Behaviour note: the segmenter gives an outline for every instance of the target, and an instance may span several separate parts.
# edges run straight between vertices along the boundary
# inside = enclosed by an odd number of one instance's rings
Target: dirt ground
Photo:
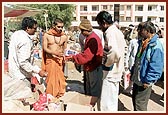
[[[75,68],[73,63],[72,62],[68,62],[68,76],[67,80],[68,86],[67,91],[76,91],[82,93],[84,93],[83,84],[83,80],[82,73],[79,73]],[[164,112],[166,111],[166,107],[165,102],[160,100],[161,98],[162,93],[164,92],[163,88],[161,88],[162,81],[161,83],[160,80],[155,86],[154,84],[153,89],[148,105],[148,111],[154,112],[152,111]],[[124,94],[123,91],[123,87],[124,86],[120,85],[119,102],[119,111],[133,111],[132,101],[131,96],[130,94]]]
[[[81,73],[77,71],[74,65],[75,64],[71,62],[67,62],[68,72],[66,79],[67,85],[67,91],[76,91],[82,93],[84,93],[83,84],[83,75],[82,71]],[[165,113],[166,111],[166,101],[165,98],[163,102],[161,99],[161,95],[163,94],[164,90],[161,86],[162,82],[158,82],[157,84],[153,86],[153,90],[148,104],[148,111],[153,112]],[[132,101],[131,99],[131,95],[129,94],[124,94],[123,91],[123,87],[124,86],[120,85],[119,102],[119,110],[120,112],[124,111],[133,111]],[[41,66],[41,60],[36,60],[35,64]],[[72,43],[67,46],[69,47],[73,45],[73,43]]]

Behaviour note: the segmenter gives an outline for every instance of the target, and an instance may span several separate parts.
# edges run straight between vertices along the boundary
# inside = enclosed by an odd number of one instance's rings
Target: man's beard
[[[58,33],[62,33],[62,30],[57,30]]]
[[[59,30],[55,28],[54,30],[58,33],[62,33],[62,30]]]

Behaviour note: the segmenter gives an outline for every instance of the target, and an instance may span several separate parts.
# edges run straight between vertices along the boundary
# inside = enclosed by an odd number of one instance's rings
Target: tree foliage
[[[32,9],[37,10],[41,10],[41,12],[33,17],[37,20],[39,27],[40,27],[44,29],[45,29],[45,19],[44,15],[47,10],[48,17],[47,18],[47,23],[48,27],[51,27],[52,25],[53,20],[56,18],[61,18],[64,22],[65,28],[69,27],[70,26],[72,21],[73,21],[73,15],[75,8],[76,7],[72,4],[18,4],[17,7],[29,9],[34,10]]]

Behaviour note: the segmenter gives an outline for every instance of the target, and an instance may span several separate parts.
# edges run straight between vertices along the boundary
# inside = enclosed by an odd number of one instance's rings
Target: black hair
[[[142,29],[145,23],[143,22],[139,23],[139,24],[137,28],[137,31],[142,31]]]
[[[26,30],[28,26],[28,28],[33,28],[36,23],[37,25],[37,21],[36,21],[31,17],[24,17],[22,21],[21,29]]]
[[[56,23],[63,23],[63,20],[60,18],[56,18],[55,20],[54,18],[53,25],[54,26],[58,24]]]
[[[106,11],[102,11],[98,13],[95,19],[97,21],[101,23],[102,24],[106,23],[105,22],[109,24],[113,24],[112,18],[111,14]]]
[[[156,29],[154,24],[150,21],[146,21],[142,28],[146,30],[152,34],[156,33]]]
[[[160,29],[157,33],[157,34],[161,34],[161,30]]]
[[[134,25],[132,24],[130,24],[129,27],[134,27]]]

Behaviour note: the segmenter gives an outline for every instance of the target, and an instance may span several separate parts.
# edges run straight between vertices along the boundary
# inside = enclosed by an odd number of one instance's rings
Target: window
[[[148,11],[152,11],[152,6],[148,6]]]
[[[84,19],[87,19],[87,16],[80,16],[80,21]]]
[[[80,11],[87,11],[87,6],[85,5],[81,5],[80,7]]]
[[[164,17],[160,17],[160,22],[164,22]]]
[[[136,6],[135,7],[135,11],[143,11],[143,5],[138,5]]]
[[[135,19],[136,22],[142,22],[143,21],[143,17],[141,16],[136,16]]]
[[[99,5],[92,5],[92,11],[99,11]]]
[[[104,10],[107,10],[107,5],[104,5],[102,6]]]
[[[142,22],[142,17],[138,17],[137,21],[140,22]]]
[[[157,9],[157,5],[148,5],[148,11],[153,11],[151,10],[156,11]]]
[[[148,17],[147,21],[151,21],[151,17]]]
[[[123,21],[124,21],[124,16],[120,16],[120,22]]]
[[[131,5],[127,5],[127,10],[131,10]]]
[[[110,5],[110,11],[114,10],[113,9],[113,5]]]
[[[96,17],[97,16],[92,16],[92,21],[95,21]]]
[[[164,6],[159,6],[161,7],[161,11],[163,11],[164,10]]]
[[[120,11],[124,11],[124,5],[120,5]]]
[[[155,16],[151,16],[147,17],[148,22],[149,21],[153,21],[157,20],[157,17]]]
[[[126,17],[126,21],[129,22],[131,21],[131,17]]]
[[[73,17],[73,21],[76,21],[76,17]]]

